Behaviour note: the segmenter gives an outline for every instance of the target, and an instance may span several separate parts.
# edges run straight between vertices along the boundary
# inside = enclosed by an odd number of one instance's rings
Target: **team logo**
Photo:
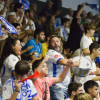
[[[55,55],[54,58],[56,58],[60,57],[60,55]]]

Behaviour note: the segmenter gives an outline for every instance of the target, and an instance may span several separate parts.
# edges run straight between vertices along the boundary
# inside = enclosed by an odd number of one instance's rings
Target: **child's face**
[[[87,31],[91,36],[93,36],[95,31],[94,29],[91,29]]]
[[[92,98],[96,98],[98,96],[99,90],[98,92],[98,88],[99,87],[95,86],[91,89],[90,94],[92,97]]]
[[[95,57],[100,57],[100,48],[99,48],[95,50]]]
[[[48,74],[48,70],[47,65],[48,64],[44,63],[41,69],[40,75],[41,73],[42,76],[46,76]]]

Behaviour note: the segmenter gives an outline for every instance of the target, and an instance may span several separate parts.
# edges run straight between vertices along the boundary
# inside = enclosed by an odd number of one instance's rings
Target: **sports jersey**
[[[93,72],[96,71],[96,66],[95,62],[91,60],[90,56],[83,56],[82,58],[81,56],[80,64],[79,68],[88,69],[86,68],[91,69],[89,70]],[[86,81],[91,80],[97,76],[95,75],[88,75],[84,77],[80,76],[82,77],[80,77],[76,75],[75,74],[74,80],[79,83],[84,84]],[[74,56],[73,61],[79,61],[80,57],[75,57]],[[75,68],[75,67],[74,66],[74,68]],[[89,73],[88,72],[88,74],[89,74]]]
[[[26,82],[25,80],[21,86],[20,90],[16,98],[16,100],[32,100],[33,97],[37,95],[37,92],[31,80],[26,80]],[[7,80],[4,85],[2,91],[2,100],[6,100],[10,98],[11,98],[11,97],[13,94],[15,90],[15,84],[13,76],[12,78]]]
[[[25,49],[30,46],[33,46],[33,48],[29,50],[29,51],[24,54],[26,55],[32,53],[34,51],[38,52],[37,53],[36,57],[38,57],[40,53],[41,55],[42,53],[42,43],[40,42],[37,44],[35,40],[36,39],[33,39],[29,40],[23,48],[24,49]]]
[[[16,63],[19,61],[18,57],[12,54],[10,54],[4,61],[3,66],[1,70],[1,73],[0,73],[2,85],[10,78],[12,77],[12,72],[14,71]]]
[[[47,53],[50,57],[47,63],[48,71],[48,77],[55,77],[59,76],[62,72],[64,70],[65,66],[63,65],[58,64],[59,60],[64,58],[61,53],[58,53],[57,51],[50,49]],[[63,82],[55,84],[58,86],[65,90],[66,90],[70,82],[71,77],[70,72],[70,70],[69,70]]]

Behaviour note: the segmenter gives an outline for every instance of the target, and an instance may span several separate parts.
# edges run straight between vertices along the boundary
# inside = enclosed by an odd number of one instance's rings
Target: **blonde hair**
[[[73,100],[92,100],[91,96],[89,94],[85,93],[80,93],[75,95]]]

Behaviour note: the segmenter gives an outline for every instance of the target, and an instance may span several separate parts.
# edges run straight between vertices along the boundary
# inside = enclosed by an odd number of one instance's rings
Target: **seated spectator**
[[[36,96],[37,94],[37,92],[31,80],[29,80],[29,79],[25,81],[22,83],[21,80],[27,77],[28,73],[30,69],[30,64],[28,62],[24,61],[20,61],[16,64],[15,68],[15,72],[14,77],[11,78],[7,80],[3,87],[2,92],[2,99],[5,100],[9,100],[7,99],[12,100],[17,100],[15,99],[19,100],[17,99],[22,100],[30,100],[28,99],[33,100],[37,100]]]
[[[29,40],[23,48],[23,50],[30,46],[33,46],[33,48],[31,49],[23,55],[25,59],[26,58],[28,60],[35,60],[33,59],[38,60],[40,60],[42,57],[42,43],[40,42],[44,41],[45,37],[45,35],[44,31],[40,29],[36,29],[34,33],[34,39]]]
[[[98,98],[99,92],[98,90],[99,86],[98,83],[92,80],[90,80],[84,83],[84,88],[85,92],[89,94],[91,96],[92,100],[95,98]],[[100,99],[96,99],[98,100]]]
[[[91,96],[89,94],[85,93],[80,93],[76,95],[75,95],[73,100],[92,100]]]
[[[44,25],[46,21],[46,14],[45,13],[41,13],[38,15],[38,19],[35,21],[35,25],[36,29],[44,29]]]
[[[87,71],[87,75],[83,76],[85,75],[81,74],[81,71],[78,75],[78,72],[77,75],[74,75],[74,81],[78,83],[84,84],[85,82],[89,80],[93,80],[98,82],[100,85],[99,79],[100,81],[100,75],[99,77],[100,73],[100,69],[95,67],[97,66],[96,65],[94,60],[96,60],[94,59],[100,55],[99,49],[100,51],[100,44],[96,43],[93,43],[89,46],[90,54],[86,56],[82,56],[80,57],[81,56],[75,57],[72,59],[75,61],[80,61],[80,63],[79,68],[84,69],[82,70],[89,69],[89,71]],[[77,71],[79,69],[77,69],[74,67]]]
[[[67,73],[68,73],[68,71],[73,63],[72,60],[68,60],[67,63],[66,67],[65,68],[59,76],[55,77],[44,77],[47,76],[48,72],[48,68],[47,67],[46,62],[49,58],[49,57],[47,54],[41,63],[41,60],[35,61],[32,66],[33,70],[33,71],[37,71],[36,70],[40,72],[40,78],[35,78],[37,79],[33,80],[33,82],[37,90],[37,94],[38,92],[37,97],[43,100],[50,100],[50,92],[49,87],[53,85],[54,84],[62,82],[65,78]]]
[[[73,82],[68,85],[68,90],[69,98],[65,99],[68,100],[73,100],[73,99],[75,95],[83,92],[82,84],[80,83]]]

